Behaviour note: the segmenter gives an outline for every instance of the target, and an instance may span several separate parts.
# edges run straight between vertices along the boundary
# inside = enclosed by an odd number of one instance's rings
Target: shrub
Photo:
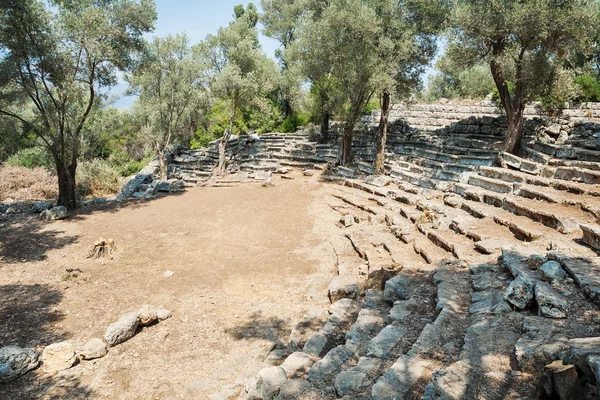
[[[481,99],[493,92],[496,88],[488,65],[484,64],[478,64],[459,73],[459,81],[461,96],[473,99]]]
[[[77,180],[78,192],[81,197],[91,196],[96,197],[115,194],[119,190],[121,185],[119,172],[106,160],[96,159],[90,161],[84,161],[79,164],[77,171]]]
[[[50,169],[54,168],[52,157],[45,147],[32,147],[30,148],[25,148],[18,151],[7,159],[7,164],[14,166],[19,166],[27,168],[44,167]]]
[[[287,118],[286,118],[280,126],[279,125],[278,131],[285,133],[291,133],[295,132],[299,126],[306,126],[310,118],[310,113],[294,113]]]
[[[47,169],[39,167],[29,168],[21,166],[5,165],[0,167],[0,202],[8,198],[12,198],[16,201],[44,200],[53,199],[57,194],[57,179]]]
[[[109,164],[123,177],[130,176],[140,171],[152,158],[145,158],[141,160],[132,159],[129,155],[120,149],[119,149],[112,152],[108,159]]]
[[[577,76],[573,79],[573,83],[578,87],[579,91],[576,101],[581,102],[596,102],[600,101],[600,83],[596,77],[592,75],[588,74],[586,75]]]
[[[209,131],[205,131],[201,129],[199,129],[194,136],[191,141],[190,146],[191,149],[196,149],[201,148],[208,147],[209,143],[217,139],[214,134]]]

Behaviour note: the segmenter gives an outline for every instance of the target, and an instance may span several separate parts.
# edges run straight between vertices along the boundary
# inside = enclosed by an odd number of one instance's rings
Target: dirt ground
[[[335,271],[335,257],[330,241],[340,232],[333,222],[340,217],[323,203],[321,193],[327,188],[314,177],[302,177],[299,172],[295,181],[276,181],[277,186],[267,188],[254,184],[225,188],[193,188],[182,194],[164,196],[151,201],[129,202],[80,210],[66,221],[41,222],[34,216],[22,216],[0,225],[0,347],[12,344],[40,349],[54,342],[69,340],[79,349],[89,339],[103,336],[106,327],[127,311],[135,311],[145,304],[161,305],[173,311],[172,318],[141,330],[133,339],[111,349],[106,357],[92,361],[82,361],[74,367],[55,376],[46,376],[38,369],[9,384],[0,385],[0,399],[58,398],[165,399],[185,397],[203,399],[215,394],[217,399],[233,392],[236,381],[244,383],[257,372],[274,342],[287,339],[290,330],[309,308],[327,306],[326,288]],[[85,257],[92,243],[101,237],[114,238],[117,248],[114,259],[90,260]],[[174,271],[172,278],[163,275],[166,270]]]

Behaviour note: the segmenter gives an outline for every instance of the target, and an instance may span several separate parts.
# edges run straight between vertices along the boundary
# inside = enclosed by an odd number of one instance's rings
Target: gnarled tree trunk
[[[232,133],[235,116],[237,109],[237,92],[235,92],[233,96],[229,124],[228,128],[225,132],[219,144],[219,162],[216,171],[217,175],[223,175],[226,170],[226,150],[227,144],[230,138]]]
[[[377,140],[376,156],[374,168],[374,174],[384,174],[385,172],[384,164],[385,158],[385,150],[387,138],[388,125],[390,108],[390,93],[386,91],[382,92],[381,105],[381,112]]]
[[[321,144],[325,144],[328,142],[329,138],[329,126],[330,116],[329,112],[323,112],[321,122],[321,133],[319,139],[319,143]]]
[[[57,204],[65,207],[69,210],[73,210],[77,208],[76,191],[76,175],[77,161],[72,161],[70,165],[66,165],[58,159],[56,165],[58,178],[59,196]]]
[[[520,149],[524,123],[524,111],[523,107],[517,107],[516,109],[509,111],[507,109],[507,129],[502,147],[503,151],[513,154],[518,153]]]

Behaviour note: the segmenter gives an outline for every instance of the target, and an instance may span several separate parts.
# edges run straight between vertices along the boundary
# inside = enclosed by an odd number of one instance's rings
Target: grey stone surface
[[[314,363],[314,358],[303,352],[294,352],[287,357],[281,366],[285,371],[288,378],[302,377]]]
[[[80,357],[84,360],[89,360],[104,357],[107,353],[107,345],[101,339],[97,338],[93,338],[86,343],[83,348],[80,352]]]
[[[369,342],[368,346],[367,355],[379,358],[389,358],[393,349],[402,339],[406,333],[405,329],[401,327],[398,322],[388,325],[383,329]]]
[[[350,275],[336,275],[331,281],[328,288],[328,296],[331,302],[333,303],[341,299],[346,298],[356,299],[358,295],[359,291],[358,276]]]
[[[156,183],[155,190],[158,192],[169,192],[171,189],[172,183],[168,181],[160,181]]]
[[[313,356],[320,357],[327,345],[328,341],[327,337],[321,332],[318,332],[308,339],[303,348],[303,352]]]
[[[41,217],[46,219],[47,220],[58,220],[67,218],[69,214],[68,213],[67,209],[63,206],[57,206],[48,210],[42,211],[40,215]]]
[[[519,309],[525,309],[534,297],[534,282],[527,278],[523,276],[519,276],[513,280],[505,292],[505,300],[512,304]]]
[[[600,355],[600,337],[591,337],[587,338],[573,338],[568,340],[567,350],[563,353],[562,353],[560,358],[567,364],[574,364],[580,369],[591,382],[595,381],[595,374],[590,367],[588,360],[588,356]]]
[[[471,314],[501,314],[509,312],[512,310],[510,304],[505,301],[503,292],[495,290],[487,290],[489,291],[476,292],[472,293],[472,304],[469,310]]]
[[[519,366],[522,371],[536,373],[541,372],[544,366],[558,358],[569,346],[567,337],[563,334],[560,326],[554,320],[539,316],[531,316],[525,318],[523,324],[523,332],[515,346],[515,352]]]
[[[250,390],[248,398],[253,399],[271,400],[275,399],[278,395],[282,386],[284,385],[287,379],[286,374],[282,367],[272,367],[263,368],[258,374],[256,382],[253,388]]]
[[[33,205],[31,211],[34,213],[40,213],[51,208],[52,208],[52,203],[48,202],[38,202]]]
[[[555,281],[560,282],[564,280],[566,276],[565,272],[559,263],[555,261],[548,261],[543,264],[540,268],[541,275],[543,279],[550,282]]]
[[[318,361],[309,369],[307,378],[309,382],[320,385],[328,383],[331,383],[336,374],[339,372],[342,366],[354,353],[351,349],[343,345],[340,345],[329,351],[322,359]]]
[[[547,258],[544,256],[536,254],[532,254],[529,258],[528,260],[528,264],[529,268],[535,270],[540,268],[543,264],[547,262]]]
[[[567,318],[568,303],[565,297],[546,283],[541,282],[537,282],[535,286],[535,297],[538,304],[540,314],[549,318]]]
[[[384,288],[384,300],[388,302],[392,303],[398,300],[404,300],[408,299],[408,293],[406,289],[409,283],[407,278],[403,276],[399,275],[387,281],[386,282]]]
[[[357,365],[349,370],[343,371],[338,374],[335,379],[334,384],[338,396],[343,396],[355,394],[364,390],[372,383],[374,372],[378,370],[382,365],[382,361],[376,358],[366,357],[361,357]]]
[[[15,380],[29,371],[38,367],[39,363],[39,354],[34,349],[24,348],[20,348],[16,346],[8,346],[0,348],[0,383],[6,383]]]
[[[129,312],[122,316],[119,320],[112,324],[106,329],[104,337],[105,341],[111,346],[114,346],[127,340],[134,336],[140,321],[139,313]]]

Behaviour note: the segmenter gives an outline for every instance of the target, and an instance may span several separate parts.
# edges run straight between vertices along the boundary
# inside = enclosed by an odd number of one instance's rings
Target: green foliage
[[[437,73],[429,76],[428,83],[424,96],[427,101],[436,101],[442,98],[460,98],[481,99],[491,93],[495,90],[495,85],[488,64],[476,64],[468,68],[462,68],[454,63],[455,62],[444,54],[436,64]]]
[[[380,103],[378,98],[372,96],[370,100],[368,102],[363,108],[362,113],[364,115],[371,115],[373,110],[377,110],[380,109]]]
[[[295,112],[283,121],[277,130],[283,133],[291,133],[295,132],[299,126],[304,126],[308,123],[310,118],[310,114],[305,112],[301,113]]]
[[[90,161],[85,161],[80,164],[77,173],[77,190],[80,197],[85,197],[89,196],[96,197],[114,194],[120,189],[120,174],[107,160],[95,159]]]
[[[4,2],[0,16],[0,115],[19,120],[27,131],[33,132],[42,139],[56,160],[57,175],[61,181],[58,203],[69,208],[75,208],[75,177],[73,172],[86,140],[84,128],[91,113],[100,107],[100,101],[106,94],[108,89],[117,83],[117,70],[127,70],[133,67],[136,55],[142,48],[142,35],[152,30],[156,15],[154,3],[150,0],[110,0],[100,1],[78,0],[66,1],[16,0]]]
[[[7,159],[6,163],[10,165],[25,167],[27,168],[44,167],[51,170],[54,168],[54,163],[52,157],[46,148],[39,146],[37,147],[23,148],[12,155]]]
[[[189,39],[184,35],[169,36],[162,38],[156,37],[149,43],[141,66],[127,77],[133,91],[140,95],[135,105],[135,111],[142,122],[141,136],[152,150],[163,158],[166,150],[173,140],[188,140],[191,135],[191,126],[187,123],[191,120],[192,110],[204,100],[204,83],[206,71],[189,44]],[[166,170],[161,167],[161,177],[166,177]]]
[[[190,143],[190,149],[196,149],[208,147],[210,143],[217,139],[211,132],[202,130],[198,130],[195,134]]]
[[[458,78],[461,96],[473,99],[481,99],[491,93],[496,88],[488,65],[478,64],[459,73]]]
[[[579,102],[600,102],[600,83],[596,77],[590,74],[574,77],[573,83],[579,88],[579,93],[575,100]]]
[[[152,157],[149,157],[138,160],[131,158],[128,153],[119,148],[113,150],[107,160],[110,165],[123,177],[127,177],[135,174],[151,161]]]

